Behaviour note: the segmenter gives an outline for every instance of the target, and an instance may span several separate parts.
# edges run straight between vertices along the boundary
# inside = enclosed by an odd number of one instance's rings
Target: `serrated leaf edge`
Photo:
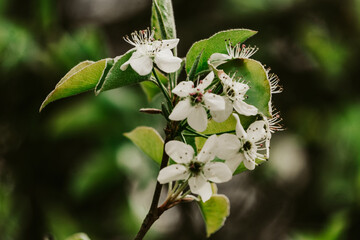
[[[190,51],[195,45],[195,44],[209,40],[219,34],[220,34],[224,32],[233,31],[245,30],[250,31],[255,33],[253,35],[248,38],[250,38],[255,35],[258,31],[244,28],[234,28],[236,29],[231,29],[220,31],[214,34],[208,38],[197,41],[193,43],[189,49],[189,50],[186,55],[186,60],[187,58],[187,56]],[[185,63],[185,69],[187,73],[187,66]]]

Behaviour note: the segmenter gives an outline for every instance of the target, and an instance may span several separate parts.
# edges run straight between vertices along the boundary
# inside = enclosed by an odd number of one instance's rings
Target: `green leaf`
[[[140,75],[132,69],[129,64],[128,68],[124,71],[120,69],[121,65],[127,61],[132,55],[135,50],[133,48],[123,55],[115,58],[115,62],[108,72],[104,80],[100,81],[96,87],[96,95],[104,91],[105,91],[125,86],[141,82],[149,79],[151,74],[144,76]]]
[[[111,59],[104,59],[96,62],[88,61],[82,62],[77,65],[68,72],[59,82],[56,86],[54,90],[48,95],[40,107],[40,111],[49,103],[59,99],[75,95],[93,89],[105,74],[105,70],[108,65],[111,65],[112,61]]]
[[[66,240],[90,240],[90,238],[86,235],[88,234],[82,233],[76,233],[76,234],[69,236],[71,237],[66,238]]]
[[[159,93],[160,93],[160,89],[159,88],[154,82],[150,81],[143,81],[145,82],[141,82],[140,85],[145,94],[146,95],[149,102]]]
[[[194,77],[195,79],[196,70],[198,66],[201,56],[203,52],[202,50],[196,58],[192,66],[188,75],[188,80],[193,81]]]
[[[171,0],[153,0],[152,11],[151,22],[151,26],[155,29],[155,33],[154,37],[157,39],[172,39],[176,38],[176,31],[173,11],[172,2]]]
[[[141,87],[146,95],[149,102],[159,93],[161,92],[160,88],[152,81],[145,81],[140,83]],[[160,81],[165,85],[169,82],[168,81],[167,77],[162,74],[156,67],[155,69],[156,73]],[[152,75],[153,77],[153,74]]]
[[[236,78],[241,78],[241,80],[248,84],[250,88],[246,94],[249,98],[244,101],[247,103],[253,105],[258,108],[258,111],[268,117],[271,117],[270,109],[271,99],[271,94],[270,85],[267,73],[265,69],[261,63],[255,60],[251,59],[233,59],[226,63],[219,66],[218,65],[218,69],[222,69],[229,75],[235,74]]]
[[[228,199],[225,195],[219,194],[214,194],[209,200],[204,203],[205,202],[199,202],[200,209],[205,222],[206,227],[207,237],[219,230],[224,224],[225,220],[229,216],[230,212],[230,204]]]
[[[208,65],[207,62],[210,56],[214,53],[227,53],[225,41],[230,39],[234,44],[241,42],[243,42],[258,32],[246,29],[233,29],[231,30],[223,31],[219,32],[207,39],[201,40],[193,44],[188,52],[186,56],[186,72],[189,73],[197,57],[202,50],[203,53],[200,59],[198,67],[196,73],[203,71],[208,69]]]
[[[152,159],[159,164],[161,163],[162,158],[164,141],[163,140],[159,133],[154,129],[150,127],[141,126],[136,128],[133,131],[123,134],[127,137],[147,155]]]

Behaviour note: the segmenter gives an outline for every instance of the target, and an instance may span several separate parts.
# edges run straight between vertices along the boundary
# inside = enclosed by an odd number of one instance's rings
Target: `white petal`
[[[267,134],[266,133],[265,128],[264,130],[265,122],[263,121],[256,121],[250,125],[247,130],[248,139],[254,142],[256,142],[262,139],[265,139]]]
[[[233,87],[236,93],[239,94],[244,94],[249,90],[249,86],[246,84],[238,82],[233,82],[234,86],[235,87]]]
[[[128,68],[128,66],[133,59],[136,59],[141,57],[145,55],[143,54],[139,51],[135,51],[132,55],[128,60],[129,61],[127,61],[120,66],[120,68],[123,72],[124,71]],[[115,58],[115,61],[118,61],[120,58],[120,56],[119,56]]]
[[[201,105],[198,105],[194,107],[193,108],[187,119],[189,125],[194,129],[199,132],[202,132],[206,130],[207,126],[207,114],[205,110]],[[169,117],[170,119],[170,116]]]
[[[233,102],[233,106],[234,108],[239,114],[247,116],[256,115],[258,111],[258,110],[255,106],[251,105],[250,105],[239,99],[240,100],[236,100]]]
[[[212,82],[214,78],[214,73],[211,71],[203,80],[202,79],[200,83],[197,87],[198,90],[203,92]]]
[[[203,96],[204,102],[206,106],[209,110],[220,111],[224,111],[225,109],[225,101],[223,97],[222,96],[211,93],[206,92]]]
[[[246,155],[246,152],[245,154],[245,160],[244,158],[243,162],[246,168],[250,170],[254,170],[255,168],[255,162],[251,160],[251,159],[250,157]]]
[[[205,178],[207,178],[207,180],[217,183],[220,183],[229,181],[232,177],[232,172],[227,165],[221,162],[209,162],[207,163],[206,163],[203,169]]]
[[[184,165],[178,164],[175,164],[168,166],[160,170],[157,180],[162,184],[167,183],[172,181],[183,180],[187,179],[188,178],[190,174],[188,170]]]
[[[239,152],[241,145],[241,144],[237,136],[232,134],[231,134],[226,133],[219,136],[218,137],[218,141],[216,152],[216,156],[221,159],[225,160],[230,158]]]
[[[265,151],[266,153],[265,154],[267,160],[269,158],[270,150],[270,145],[271,135],[270,131],[268,131],[266,136],[265,145]]]
[[[130,65],[130,60],[127,61],[120,66],[120,68],[123,72],[124,71],[128,68],[129,63]]]
[[[191,81],[181,81],[172,91],[172,92],[180,97],[184,97],[189,96],[189,94],[194,92],[195,91],[193,82]]]
[[[222,83],[230,86],[232,83],[232,78],[229,77],[224,71],[220,70],[219,72],[218,70],[218,76]]]
[[[210,56],[209,61],[214,67],[216,67],[224,63],[231,58],[229,55],[219,53],[215,53]]]
[[[180,121],[186,119],[193,110],[193,106],[192,106],[189,98],[187,98],[183,100],[178,102],[176,106],[174,108],[172,112],[169,116],[169,119],[175,121]]]
[[[235,118],[237,122],[236,127],[236,134],[238,138],[243,139],[247,139],[247,134],[244,129],[240,121],[240,119],[238,115],[237,114],[233,114],[233,115]]]
[[[225,97],[223,97],[225,102],[225,109],[222,111],[218,111],[210,110],[210,113],[214,121],[219,122],[223,122],[228,119],[228,118],[233,111],[233,107],[232,102],[229,98]]]
[[[153,45],[154,49],[159,48],[162,50],[165,49],[172,49],[176,47],[179,41],[179,39],[170,39],[166,40],[159,40],[153,41]]]
[[[138,52],[135,52],[131,57],[129,60],[130,66],[140,75],[144,76],[148,74],[152,71],[153,65],[152,59],[149,56],[145,55],[138,54]]]
[[[200,173],[198,176],[190,177],[189,182],[189,184],[191,192],[198,194],[201,196],[203,202],[204,202],[211,198],[212,192],[211,184],[208,182],[206,180]]]
[[[232,172],[236,172],[235,171],[238,167],[240,164],[240,163],[244,161],[245,162],[246,160],[243,153],[239,153],[235,155],[230,158],[226,159],[225,163],[229,168]]]
[[[212,160],[215,158],[217,143],[217,136],[215,135],[211,135],[206,141],[203,147],[200,152],[197,156],[197,160],[200,162],[207,162]]]
[[[165,151],[169,157],[170,156],[175,162],[180,163],[188,163],[193,159],[194,155],[194,150],[191,146],[179,141],[173,140],[165,144]]]
[[[162,50],[155,55],[155,57],[154,61],[159,68],[163,71],[167,73],[171,73],[176,71],[180,68],[182,60],[180,58],[176,57],[174,57],[172,52],[168,49],[163,49],[165,50]]]

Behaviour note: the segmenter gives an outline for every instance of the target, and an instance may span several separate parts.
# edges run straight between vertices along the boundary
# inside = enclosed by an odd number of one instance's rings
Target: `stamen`
[[[280,112],[278,111],[272,114],[273,117],[272,118],[267,120],[268,124],[268,126],[270,133],[273,133],[277,131],[283,131],[284,129],[281,123],[282,119],[283,120],[280,116]]]
[[[245,44],[241,44],[239,43],[234,46],[233,47],[230,41],[226,44],[226,49],[228,53],[229,56],[234,59],[239,58],[249,58],[253,55],[258,51],[258,48],[256,46],[252,47],[246,47],[246,45]]]
[[[144,49],[149,55],[153,54],[159,50],[162,44],[160,44],[160,47],[158,47],[154,48],[153,44],[154,40],[155,28],[152,30],[151,31],[148,27],[147,29],[138,31],[133,31],[135,32],[131,33],[131,38],[127,35],[124,37],[123,38],[126,42],[136,47],[143,46],[145,45],[147,47]]]
[[[279,85],[280,80],[278,76],[276,74],[272,73],[271,73],[269,74],[268,75],[268,81],[269,79],[271,89],[271,93],[274,94],[281,93],[283,90],[282,86]]]

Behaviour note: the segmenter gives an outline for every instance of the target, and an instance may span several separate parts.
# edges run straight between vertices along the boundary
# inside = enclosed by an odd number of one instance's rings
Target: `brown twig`
[[[163,185],[158,182],[157,182],[152,201],[149,211],[144,220],[134,240],[142,240],[145,235],[156,220],[161,216],[163,212],[170,208],[167,202],[165,202],[162,206],[158,207],[159,200],[161,192],[162,186]],[[160,167],[160,170],[167,166],[169,159],[168,155],[165,152],[165,145],[168,141],[172,140],[177,131],[178,125],[177,123],[171,122],[165,129],[165,133],[166,135],[164,143],[164,147],[162,159]]]

